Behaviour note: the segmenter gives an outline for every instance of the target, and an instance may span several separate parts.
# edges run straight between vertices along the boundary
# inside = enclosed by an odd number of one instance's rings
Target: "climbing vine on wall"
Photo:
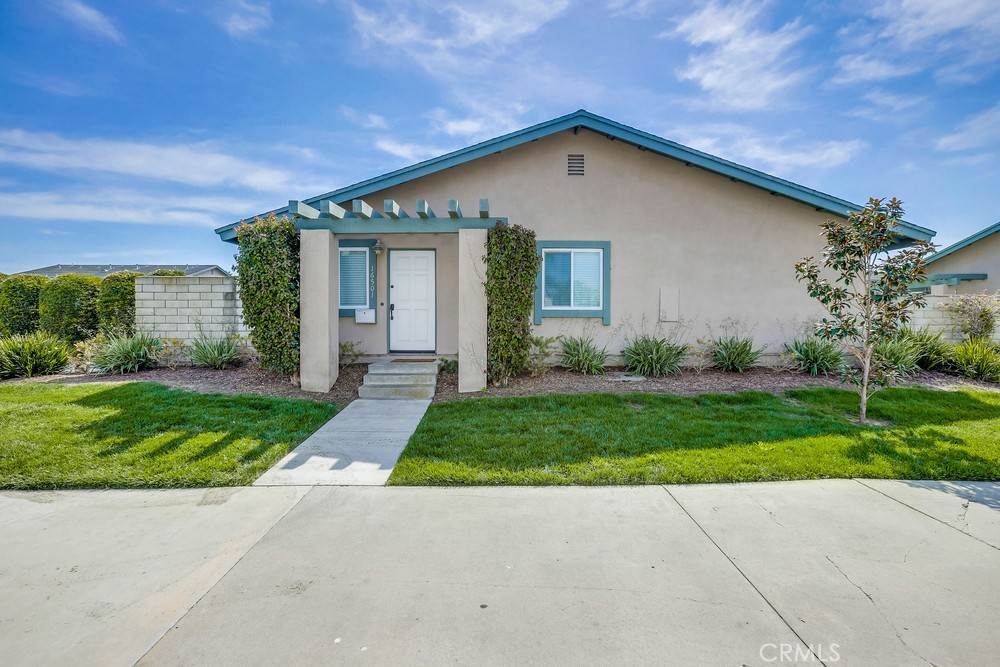
[[[284,217],[279,219],[272,213],[265,218],[237,227],[238,251],[236,257],[236,269],[244,320],[250,330],[251,340],[261,359],[261,365],[265,368],[289,375],[299,372],[300,296],[299,260],[299,234],[292,221]]]
[[[536,233],[522,226],[499,223],[488,231],[486,250],[487,341],[487,374],[489,381],[495,384],[506,384],[509,379],[526,371],[530,364],[531,338],[531,322],[536,284],[540,261],[536,246]]]

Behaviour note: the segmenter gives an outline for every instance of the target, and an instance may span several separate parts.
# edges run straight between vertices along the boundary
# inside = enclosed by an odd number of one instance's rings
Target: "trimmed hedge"
[[[44,276],[29,274],[9,276],[0,284],[0,336],[26,335],[37,331],[39,327],[39,299],[41,288],[51,280]]]
[[[106,276],[101,283],[100,289],[97,300],[97,310],[99,330],[107,334],[114,333],[120,335],[131,336],[135,331],[135,279],[143,274],[131,271],[119,271]]]
[[[80,274],[64,274],[53,279],[41,289],[39,301],[39,323],[42,330],[72,342],[84,340],[95,335],[98,330],[97,300],[102,280],[96,276]]]
[[[300,294],[299,261],[299,234],[292,221],[285,217],[278,219],[273,213],[262,219],[258,218],[251,224],[242,224],[236,228],[239,247],[236,257],[237,277],[244,319],[250,330],[252,344],[259,354],[261,366],[290,376],[299,372],[299,310]]]
[[[184,276],[185,274],[184,270],[170,269],[158,269],[149,274],[151,276],[176,277]]]
[[[487,300],[487,378],[492,383],[505,385],[509,379],[524,372],[529,368],[532,343],[531,325],[537,277],[541,260],[537,250],[535,232],[522,226],[499,223],[488,230],[486,249],[486,275],[485,288]]]

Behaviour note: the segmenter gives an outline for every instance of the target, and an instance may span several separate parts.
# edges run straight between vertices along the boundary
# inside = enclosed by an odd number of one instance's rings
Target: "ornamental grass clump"
[[[955,346],[952,352],[950,364],[955,370],[970,378],[993,382],[1000,382],[1000,347],[991,341],[981,338],[968,340]]]
[[[918,367],[923,370],[932,370],[945,366],[950,358],[951,353],[950,344],[945,341],[941,332],[932,332],[928,327],[916,329],[904,326],[899,332],[899,337],[909,340],[915,347],[917,351],[917,357],[916,362]]]
[[[873,358],[878,365],[885,369],[890,376],[904,376],[909,375],[919,370],[920,349],[912,340],[904,336],[899,336],[881,340],[874,346]]]
[[[135,372],[152,368],[156,365],[161,346],[160,340],[142,331],[133,335],[114,333],[107,336],[107,340],[93,357],[93,363],[101,373],[117,373],[122,374]]]
[[[57,373],[67,366],[69,358],[69,346],[56,336],[40,332],[35,333],[0,338],[0,379],[24,377]]]
[[[581,336],[579,337],[567,337],[562,340],[561,365],[572,371],[585,374],[601,375],[605,373],[604,365],[608,356],[606,348],[598,348],[591,337]]]
[[[239,355],[239,338],[233,335],[217,338],[200,335],[193,343],[191,349],[191,359],[195,364],[205,366],[217,370],[223,370],[232,365]]]
[[[825,376],[842,368],[844,362],[842,348],[836,342],[822,339],[815,336],[807,336],[793,340],[791,343],[785,343],[785,349],[798,369],[813,376],[821,374]]]
[[[657,377],[680,372],[680,363],[688,351],[688,345],[647,334],[643,334],[628,340],[622,351],[624,367],[628,370],[638,375]]]

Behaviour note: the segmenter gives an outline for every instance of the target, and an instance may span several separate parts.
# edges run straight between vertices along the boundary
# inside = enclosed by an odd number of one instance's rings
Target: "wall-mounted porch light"
[[[377,239],[373,249],[376,255],[381,255],[385,249],[384,245],[380,239]]]

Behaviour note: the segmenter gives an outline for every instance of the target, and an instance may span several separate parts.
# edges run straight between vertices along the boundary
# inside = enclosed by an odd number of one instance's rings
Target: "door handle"
[[[389,314],[390,320],[393,320],[393,318],[394,304],[390,303],[389,306]]]

